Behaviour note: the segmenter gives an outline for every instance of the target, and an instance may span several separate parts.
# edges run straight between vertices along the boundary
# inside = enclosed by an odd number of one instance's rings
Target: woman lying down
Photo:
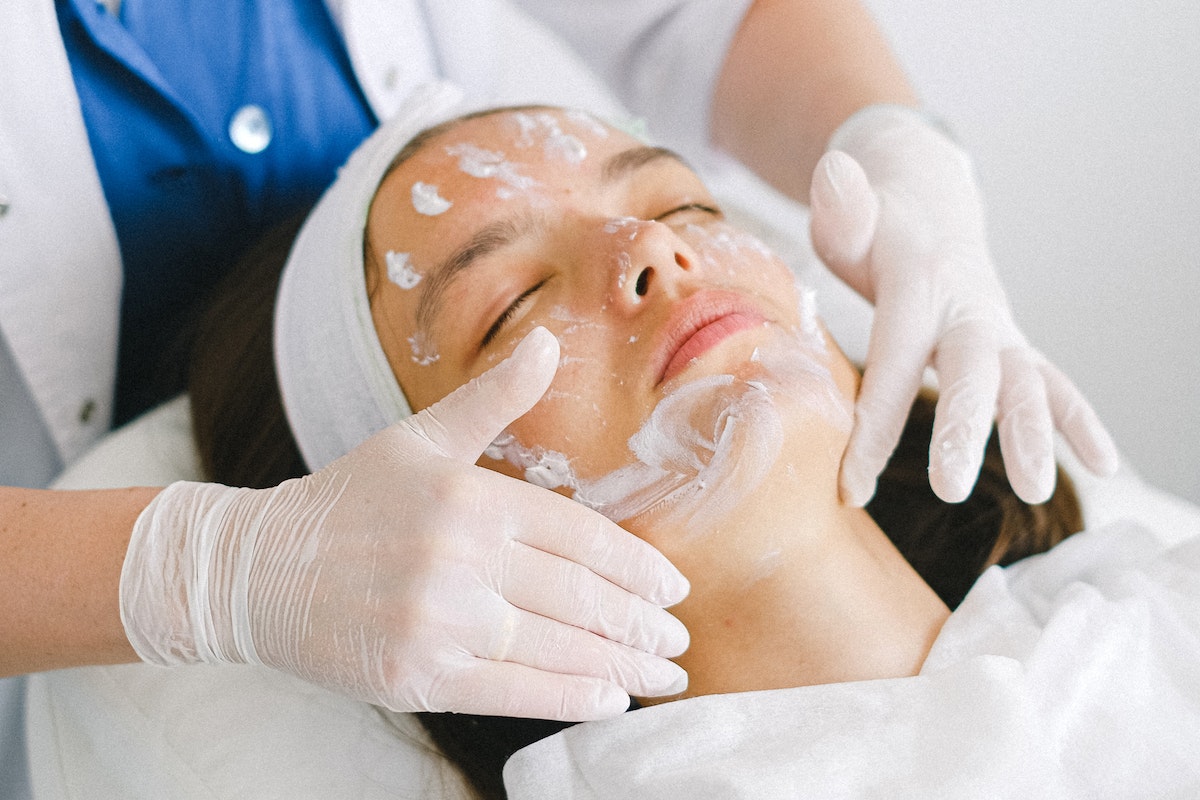
[[[839,503],[837,477],[859,377],[817,318],[813,298],[760,242],[730,224],[701,181],[678,157],[576,112],[545,107],[481,112],[430,127],[395,154],[410,131],[393,124],[365,145],[305,224],[283,274],[275,320],[276,361],[294,443],[284,427],[269,370],[260,370],[259,394],[221,358],[234,338],[265,363],[269,304],[257,300],[246,275],[209,327],[192,384],[193,410],[204,462],[216,481],[268,485],[318,467],[410,410],[452,415],[456,390],[492,368],[494,392],[529,392],[540,399],[478,455],[486,467],[556,490],[606,514],[665,553],[691,580],[692,594],[673,610],[691,633],[690,647],[674,661],[687,672],[686,690],[612,720],[578,725],[426,714],[422,722],[483,796],[515,797],[789,797],[800,796],[1177,797],[1200,787],[1200,547],[1186,544],[1168,553],[1153,535],[1131,526],[1079,534],[1079,512],[1064,475],[1051,502],[1030,508],[1010,494],[994,453],[973,497],[961,506],[943,506],[929,493],[923,470],[930,412],[919,403],[906,438],[868,511]],[[259,288],[272,292],[280,261],[259,253]],[[446,119],[451,101],[434,93],[418,120]],[[987,568],[1056,546],[1005,570]],[[263,447],[245,448],[246,436],[265,431]],[[521,648],[554,643],[508,642],[516,661]],[[1072,442],[1085,457],[1095,442]]]

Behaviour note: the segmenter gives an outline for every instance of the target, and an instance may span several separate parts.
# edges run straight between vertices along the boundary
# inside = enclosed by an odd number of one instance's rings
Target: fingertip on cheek
[[[560,351],[560,345],[557,337],[544,326],[538,325],[531,330],[518,344],[513,353],[514,357],[528,358],[542,364],[557,363]]]
[[[675,567],[668,563],[662,567],[658,588],[648,600],[664,608],[676,605],[684,600],[690,594],[691,588],[690,581]]]

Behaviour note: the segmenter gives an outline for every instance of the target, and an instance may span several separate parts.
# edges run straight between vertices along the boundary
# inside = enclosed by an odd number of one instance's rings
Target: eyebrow
[[[431,270],[424,290],[419,298],[416,314],[417,330],[428,330],[430,324],[439,313],[445,293],[457,278],[481,259],[513,243],[537,227],[537,220],[526,213],[518,217],[500,220],[488,224],[474,233],[467,241]]]
[[[636,171],[657,161],[665,159],[670,160],[690,169],[683,157],[668,148],[653,146],[639,146],[619,152],[611,156],[602,167],[601,176],[602,181],[606,183],[614,182]]]
[[[454,281],[481,259],[513,243],[537,228],[540,223],[539,219],[529,214],[524,214],[517,217],[491,222],[475,232],[467,241],[431,270],[417,304],[416,321],[418,330],[428,330],[431,323],[439,316],[445,293]],[[668,148],[653,146],[638,146],[612,154],[601,167],[601,182],[606,183],[616,182],[645,167],[664,159],[672,161],[690,169],[686,161],[679,155]]]

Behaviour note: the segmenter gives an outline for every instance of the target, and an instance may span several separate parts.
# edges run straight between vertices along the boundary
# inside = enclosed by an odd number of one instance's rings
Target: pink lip
[[[659,384],[669,380],[686,368],[689,363],[732,335],[741,331],[761,326],[765,320],[759,312],[739,296],[721,292],[702,292],[687,298],[674,309],[667,324],[658,338],[659,342],[654,351]]]

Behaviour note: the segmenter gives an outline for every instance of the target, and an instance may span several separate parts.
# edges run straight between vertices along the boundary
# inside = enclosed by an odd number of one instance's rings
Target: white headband
[[[274,354],[279,385],[289,424],[309,469],[316,471],[347,452],[374,433],[412,413],[377,337],[366,291],[363,256],[363,235],[371,202],[386,171],[402,146],[421,130],[463,113],[461,90],[441,82],[420,89],[352,154],[305,222],[291,250],[280,281],[274,317]]]

